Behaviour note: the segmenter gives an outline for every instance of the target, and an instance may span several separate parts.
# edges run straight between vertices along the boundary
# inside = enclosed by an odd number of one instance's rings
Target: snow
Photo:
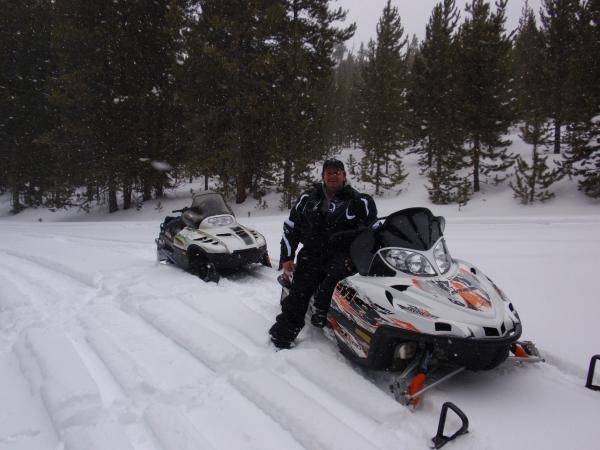
[[[160,220],[171,210],[189,204],[191,188],[200,190],[201,183],[181,187],[167,199],[146,204],[141,211],[124,211],[108,216],[98,208],[89,214],[66,211],[27,210],[16,216],[8,215],[8,196],[0,196],[0,450],[81,449],[185,450],[190,449],[365,449],[428,448],[437,426],[441,404],[451,400],[467,413],[471,431],[447,448],[476,449],[536,448],[555,449],[596,449],[599,441],[600,393],[584,388],[589,359],[600,352],[600,308],[596,284],[600,247],[598,204],[576,191],[574,181],[562,180],[556,187],[556,198],[543,205],[520,206],[506,186],[487,186],[464,207],[429,205],[423,183],[409,160],[411,175],[399,196],[392,190],[376,200],[381,215],[408,206],[425,205],[447,218],[446,235],[451,255],[475,263],[501,287],[520,312],[526,338],[536,342],[547,362],[526,367],[507,363],[490,372],[464,372],[428,393],[419,409],[413,412],[394,401],[387,389],[388,376],[366,372],[350,364],[320,330],[307,325],[293,350],[275,352],[266,333],[280,309],[276,270],[257,266],[208,284],[174,267],[155,263],[154,241]],[[267,209],[251,204],[233,205],[239,221],[264,233],[273,259],[277,258],[284,213],[277,209],[278,197],[267,196]],[[450,413],[448,430],[460,426]],[[599,369],[594,382],[600,383]]]

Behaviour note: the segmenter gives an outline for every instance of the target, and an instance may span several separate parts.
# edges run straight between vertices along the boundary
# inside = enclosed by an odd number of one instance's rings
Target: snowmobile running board
[[[518,341],[515,343],[515,347],[520,347],[521,351],[519,352],[515,352],[515,356],[509,356],[506,360],[514,362],[518,364],[523,363],[530,363],[545,362],[535,344],[531,341]]]
[[[545,359],[544,359],[540,357],[523,357],[509,356],[506,361],[511,361],[517,363],[530,363],[545,362]]]

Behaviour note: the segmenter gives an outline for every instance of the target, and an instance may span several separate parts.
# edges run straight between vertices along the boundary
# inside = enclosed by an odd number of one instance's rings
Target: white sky
[[[351,49],[353,45],[358,49],[361,41],[367,43],[369,39],[375,37],[377,23],[387,0],[333,0],[331,3],[332,7],[341,7],[348,11],[346,23],[356,22],[357,30],[354,37],[346,45]],[[426,25],[433,9],[438,0],[392,0],[392,4],[398,8],[405,31],[410,37],[415,33],[420,40],[424,38]],[[509,0],[507,8],[507,30],[512,30],[517,27],[522,8],[525,3],[525,0]],[[465,16],[464,7],[468,0],[456,0],[456,5],[461,14],[461,18]],[[541,0],[529,0],[529,4],[537,13],[541,4]],[[491,0],[492,8],[495,2]]]

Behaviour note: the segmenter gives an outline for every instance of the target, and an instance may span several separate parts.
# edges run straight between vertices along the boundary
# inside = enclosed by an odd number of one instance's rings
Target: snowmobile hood
[[[455,259],[450,270],[443,276],[430,277],[404,276],[398,273],[392,277],[379,277],[355,275],[344,280],[345,287],[355,292],[354,297],[359,296],[362,303],[373,310],[380,319],[380,323],[374,321],[366,329],[373,329],[382,324],[388,324],[414,331],[435,334],[452,334],[462,337],[496,337],[503,336],[515,328],[515,324],[519,322],[518,316],[512,305],[495,284],[477,268],[466,262]],[[344,301],[337,291],[337,298],[343,305]]]
[[[176,236],[175,245],[186,250],[189,245],[196,245],[200,247],[207,253],[232,253],[238,251],[262,247],[266,245],[266,241],[261,234],[234,221],[233,223],[227,226],[212,226],[208,228],[201,228],[197,229],[185,228]]]

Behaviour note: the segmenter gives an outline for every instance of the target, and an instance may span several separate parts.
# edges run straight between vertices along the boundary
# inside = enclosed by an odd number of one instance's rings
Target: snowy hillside
[[[266,333],[280,307],[276,270],[256,267],[221,280],[220,284],[207,284],[185,272],[155,262],[154,242],[160,219],[172,209],[189,203],[189,186],[184,187],[158,211],[153,206],[104,217],[99,210],[89,215],[33,210],[0,221],[0,450],[66,449],[73,450],[303,449],[426,449],[435,433],[440,409],[445,400],[455,402],[470,418],[470,432],[446,448],[477,449],[537,448],[554,449],[596,449],[600,444],[600,393],[583,388],[590,356],[600,353],[599,307],[596,278],[600,267],[600,210],[571,186],[563,183],[556,201],[530,208],[519,206],[505,187],[489,188],[460,210],[455,206],[431,209],[448,217],[446,233],[451,255],[477,263],[507,294],[520,312],[526,339],[535,340],[548,362],[523,368],[506,363],[491,372],[463,373],[428,394],[421,408],[414,413],[394,401],[383,377],[359,370],[346,361],[321,331],[310,326],[304,329],[294,350],[275,352]],[[235,208],[240,221],[265,233],[272,256],[276,259],[283,215],[274,196],[265,211],[246,206]],[[377,201],[381,216],[402,207],[427,204],[423,185],[414,175],[398,198],[391,193]],[[7,211],[5,195],[0,210]]]

